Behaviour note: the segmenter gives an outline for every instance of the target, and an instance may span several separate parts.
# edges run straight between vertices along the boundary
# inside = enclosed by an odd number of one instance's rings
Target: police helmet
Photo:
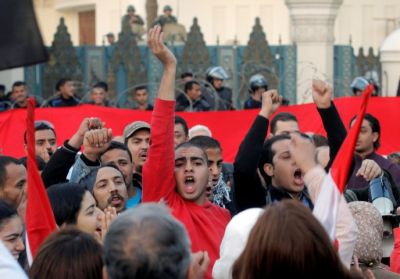
[[[364,91],[365,89],[369,84],[369,82],[366,78],[362,77],[356,77],[351,84],[351,88],[352,88],[354,94],[358,91]]]
[[[207,70],[206,75],[207,81],[210,82],[214,79],[224,80],[229,78],[229,77],[225,70],[220,66],[214,66],[216,67],[212,67]]]
[[[127,8],[127,12],[136,12],[135,7],[133,5],[129,5]]]
[[[250,78],[249,83],[250,87],[250,91],[254,93],[257,89],[261,88],[265,88],[265,90],[268,90],[268,83],[264,76],[261,75],[261,74],[258,74],[254,75]]]

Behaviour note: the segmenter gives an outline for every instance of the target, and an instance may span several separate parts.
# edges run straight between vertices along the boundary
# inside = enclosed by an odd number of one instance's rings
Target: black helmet
[[[256,74],[251,77],[249,81],[250,90],[253,94],[257,89],[261,88],[265,88],[265,90],[268,90],[268,83],[265,77],[260,74]]]

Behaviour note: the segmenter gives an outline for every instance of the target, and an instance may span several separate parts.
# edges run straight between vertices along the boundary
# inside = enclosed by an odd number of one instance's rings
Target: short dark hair
[[[282,113],[278,113],[271,121],[271,126],[270,124],[271,129],[271,133],[274,134],[275,134],[276,130],[276,126],[278,121],[284,121],[282,122],[291,121],[298,122],[298,121],[295,115],[291,113],[287,112],[280,112]]]
[[[177,146],[176,146],[175,150],[177,150],[181,148],[188,148],[193,147],[197,148],[201,151],[203,155],[206,160],[207,163],[208,161],[208,157],[205,151],[202,147],[198,145],[188,141],[189,142],[184,142],[180,144]]]
[[[17,159],[13,157],[7,156],[0,156],[0,188],[3,188],[7,178],[7,174],[6,167],[11,164],[20,165],[21,165],[21,162]]]
[[[110,279],[132,278],[182,279],[186,278],[190,263],[190,242],[186,231],[181,223],[171,216],[166,207],[160,204],[148,203],[126,211],[118,216],[111,225],[104,242],[105,266]]]
[[[43,171],[44,167],[45,169],[46,163],[40,156],[36,156],[36,160],[38,168],[39,171]],[[19,160],[21,163],[22,164],[27,168],[27,156],[20,158]]]
[[[180,79],[183,79],[187,77],[192,77],[193,78],[194,77],[193,73],[189,72],[186,72],[182,73],[180,77],[182,78]]]
[[[4,223],[11,218],[15,216],[18,216],[17,210],[10,204],[4,200],[0,199],[0,230],[1,230]]]
[[[11,91],[13,91],[15,87],[24,86],[26,86],[26,83],[23,81],[17,81],[13,83]]]
[[[103,260],[103,250],[101,244],[92,236],[75,228],[63,229],[56,232],[49,236],[41,246],[32,264],[29,274],[29,278],[35,279],[42,278],[56,278],[60,279],[75,278],[84,278],[93,279],[102,278]]]
[[[364,119],[368,121],[372,130],[372,132],[376,132],[378,134],[378,138],[377,139],[373,144],[374,149],[376,150],[381,146],[380,142],[380,138],[381,130],[380,123],[378,119],[372,115],[368,113],[366,113],[364,117]],[[350,126],[356,118],[358,116],[356,115],[354,116],[353,116],[350,122]]]
[[[63,78],[59,80],[58,80],[56,84],[55,89],[58,91],[60,91],[60,87],[61,87],[67,83],[68,82],[72,81],[72,79],[68,78]]]
[[[146,85],[138,85],[140,86],[136,86],[134,89],[134,93],[135,95],[137,91],[142,90],[146,90],[147,91],[148,90]]]
[[[196,136],[189,140],[189,142],[195,144],[199,146],[205,150],[209,148],[214,148],[222,150],[220,143],[215,139],[211,137],[207,136]]]
[[[273,164],[273,158],[276,152],[272,149],[272,145],[276,142],[283,140],[290,140],[291,138],[289,135],[284,134],[280,135],[274,136],[264,142],[260,158],[258,165],[259,170],[263,177],[267,182],[269,185],[271,181],[271,177],[266,174],[264,170],[264,165],[268,163],[269,164]]]
[[[328,146],[329,146],[329,142],[327,138],[321,135],[317,134],[313,134],[311,137],[313,141],[315,147]]]
[[[108,84],[106,82],[102,81],[100,81],[93,85],[92,89],[96,88],[100,88],[104,89],[104,91],[108,92]]]
[[[76,224],[78,215],[84,195],[87,190],[79,184],[75,183],[67,182],[69,183],[62,183],[50,186],[47,190],[47,192],[49,199],[57,225],[60,226],[64,224]]]
[[[182,125],[186,138],[188,135],[188,129],[189,131],[187,123],[184,118],[181,117],[177,115],[175,116],[175,120],[174,124],[176,125],[178,124]]]
[[[186,91],[192,90],[192,89],[195,84],[199,86],[200,86],[199,82],[195,81],[196,80],[192,80],[187,82],[186,82],[184,86],[184,90],[186,94],[188,92]]]
[[[101,159],[102,156],[106,153],[111,150],[118,149],[122,150],[127,152],[130,160],[132,163],[132,155],[130,151],[126,145],[120,142],[115,141],[111,141],[111,142],[109,146],[104,152],[100,154],[99,158]]]
[[[1,91],[5,92],[6,90],[6,88],[4,84],[0,84],[0,91]]]
[[[51,130],[54,134],[56,138],[56,133],[53,124],[48,121],[44,120],[36,120],[34,123],[35,133],[36,131],[47,130]],[[27,132],[25,129],[24,136],[24,143],[27,144]]]

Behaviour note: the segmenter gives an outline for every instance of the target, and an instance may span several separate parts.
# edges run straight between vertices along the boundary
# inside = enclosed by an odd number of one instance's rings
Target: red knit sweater
[[[220,244],[226,227],[230,219],[230,215],[228,211],[213,204],[207,200],[204,204],[200,206],[193,202],[183,199],[175,190],[176,182],[174,174],[174,112],[175,102],[156,99],[151,121],[151,142],[146,162],[143,168],[143,202],[157,202],[164,200],[168,206],[172,209],[172,214],[185,225],[190,238],[193,252],[202,251],[207,251],[211,261],[206,278],[212,278],[212,268],[215,262],[219,257]]]

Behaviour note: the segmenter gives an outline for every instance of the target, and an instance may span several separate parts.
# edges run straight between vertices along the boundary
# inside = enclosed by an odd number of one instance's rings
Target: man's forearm
[[[163,65],[163,75],[160,84],[160,86],[158,94],[158,98],[162,99],[163,100],[174,100],[175,92],[174,93],[175,85],[176,64],[177,63],[169,63],[165,65]]]

